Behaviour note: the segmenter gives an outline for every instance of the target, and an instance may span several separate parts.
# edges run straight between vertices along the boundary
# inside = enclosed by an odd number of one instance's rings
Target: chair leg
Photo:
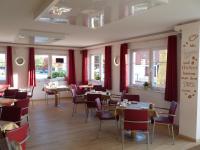
[[[121,132],[122,140],[122,150],[124,150],[124,130],[122,128],[122,134]]]
[[[147,132],[147,150],[149,149],[149,132]]]
[[[173,144],[172,142],[173,146],[175,142],[174,137],[174,129],[173,124],[171,128],[172,128],[172,136]]]
[[[73,104],[72,117],[74,116],[75,109],[75,105],[77,104]]]
[[[169,137],[171,135],[170,126],[168,123],[168,129]]]
[[[156,123],[154,121],[152,134],[151,140],[151,144],[153,140],[155,135],[155,127]]]

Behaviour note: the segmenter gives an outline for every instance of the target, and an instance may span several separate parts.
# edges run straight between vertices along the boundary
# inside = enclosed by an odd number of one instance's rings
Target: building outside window
[[[49,56],[47,55],[35,55],[35,59],[36,75],[36,79],[47,79],[49,72],[49,68],[48,70],[49,64]]]
[[[0,80],[1,82],[6,80],[6,54],[4,53],[0,53]]]
[[[166,74],[167,54],[167,50],[165,49],[145,49],[141,50],[136,50],[131,53],[131,77],[131,84],[137,86],[141,86],[146,82],[150,83],[152,87],[153,88],[164,89],[165,87],[166,78]]]

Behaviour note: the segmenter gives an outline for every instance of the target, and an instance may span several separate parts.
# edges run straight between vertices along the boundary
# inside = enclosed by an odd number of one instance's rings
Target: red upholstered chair
[[[77,95],[76,91],[75,87],[74,89],[71,89],[73,101],[74,106],[73,104],[73,109],[72,116],[73,116],[77,109],[77,105],[80,104],[85,104],[86,102],[86,101],[83,96],[81,96]]]
[[[139,131],[147,134],[147,150],[149,146],[149,126],[150,122],[148,114],[148,110],[144,109],[125,109],[124,112],[124,124],[123,122],[124,127],[122,129],[122,149],[124,149],[124,130]]]
[[[13,98],[14,99],[16,95],[16,94],[18,91],[18,89],[8,89],[4,91],[4,97],[7,98]]]
[[[29,115],[28,117],[29,112],[28,114],[29,110],[29,102],[30,102],[29,98],[25,98],[27,99],[20,99],[14,103],[15,106],[21,108],[21,119],[22,121],[25,117],[26,118],[28,123],[29,120]]]
[[[102,107],[101,103],[100,98],[96,98],[95,100],[96,104],[96,114],[100,121],[99,130],[101,130],[101,124],[102,120],[115,120],[115,117],[113,113],[112,113],[108,110],[103,110]]]
[[[87,106],[86,111],[86,121],[87,121],[89,113],[89,110],[94,109],[96,108],[96,104],[95,99],[98,98],[101,100],[101,94],[87,94],[87,98],[86,105]]]
[[[15,97],[15,99],[26,99],[27,97],[27,92],[25,91],[17,91]]]
[[[178,104],[174,101],[172,101],[170,105],[170,108],[169,109],[156,107],[158,109],[164,110],[168,110],[168,113],[159,113],[159,117],[158,117],[154,119],[153,131],[153,135],[154,137],[155,128],[156,124],[167,125],[168,127],[169,133],[170,135],[170,127],[171,125],[172,139],[172,144],[174,144],[174,127],[173,129],[174,123],[174,118],[176,115],[175,116],[177,105]]]
[[[123,99],[128,99],[128,101],[138,101],[139,103],[140,99],[140,96],[139,95],[125,94],[123,95]]]
[[[14,106],[4,106],[3,108],[2,106],[1,117],[0,115],[0,120],[7,121],[9,121],[17,123],[19,125],[20,125],[21,119],[21,108]]]
[[[22,149],[22,150],[26,150],[26,141],[28,140],[29,136],[29,127],[28,123],[27,123],[23,125],[18,128],[15,129],[10,131],[6,132],[6,137],[8,138],[9,142],[14,141],[21,145]]]

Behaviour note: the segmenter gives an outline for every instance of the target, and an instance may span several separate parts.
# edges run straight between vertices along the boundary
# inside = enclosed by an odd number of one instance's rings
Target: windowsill
[[[128,88],[140,90],[151,92],[159,93],[164,94],[165,93],[165,89],[160,88],[150,87],[146,89],[142,86],[144,85],[129,85]]]
[[[105,81],[97,80],[89,80],[89,83],[94,83],[101,84]]]
[[[59,78],[55,78],[47,79],[48,78],[40,79],[36,79],[38,83],[39,82],[43,82],[48,81],[48,82],[61,81],[65,81],[65,78],[63,77],[57,77]]]

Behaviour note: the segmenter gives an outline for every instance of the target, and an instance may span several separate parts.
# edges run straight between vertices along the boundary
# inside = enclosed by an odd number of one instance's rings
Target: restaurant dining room
[[[137,150],[200,150],[200,37],[200,0],[69,0],[0,0],[0,137],[0,150]]]

